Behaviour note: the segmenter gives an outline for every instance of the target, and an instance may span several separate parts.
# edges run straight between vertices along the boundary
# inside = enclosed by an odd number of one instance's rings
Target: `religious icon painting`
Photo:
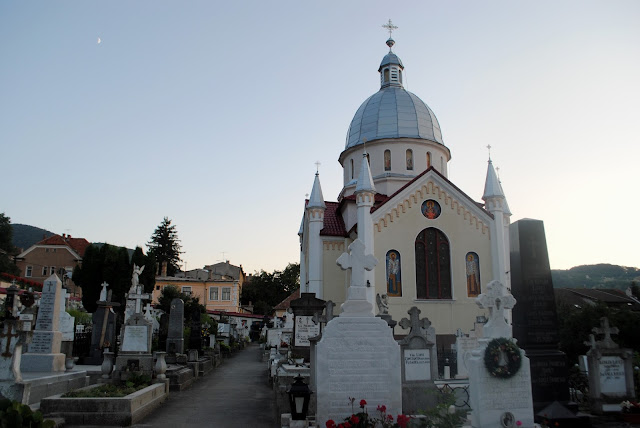
[[[438,202],[430,199],[423,202],[421,207],[421,211],[424,216],[429,219],[435,219],[439,217],[441,213],[441,208]]]
[[[477,254],[473,252],[469,252],[466,256],[466,269],[467,285],[468,297],[476,297],[481,294],[480,279],[480,275],[479,258]]]
[[[390,297],[402,297],[401,274],[401,265],[399,252],[395,250],[389,250],[386,255],[386,266],[387,288],[387,295]]]

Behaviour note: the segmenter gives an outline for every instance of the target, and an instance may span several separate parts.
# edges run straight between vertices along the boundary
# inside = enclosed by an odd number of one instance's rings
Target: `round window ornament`
[[[485,351],[484,359],[485,365],[491,376],[505,379],[510,378],[516,374],[519,370],[522,362],[520,349],[515,343],[508,339],[504,338],[497,338],[490,341]]]
[[[434,200],[430,199],[426,200],[422,203],[421,210],[422,214],[428,219],[435,219],[439,217],[441,213],[441,208],[439,203]]]

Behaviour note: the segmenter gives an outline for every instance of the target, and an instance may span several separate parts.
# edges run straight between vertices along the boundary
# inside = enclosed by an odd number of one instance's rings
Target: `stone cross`
[[[410,316],[410,319],[402,318],[399,324],[404,329],[411,328],[410,332],[418,333],[421,328],[426,330],[432,325],[428,318],[419,319],[419,316],[421,312],[418,308],[414,306],[408,312]]]
[[[141,313],[142,308],[141,307],[141,301],[144,300],[150,300],[151,298],[150,294],[146,293],[140,293],[141,290],[138,289],[138,292],[129,294],[128,297],[129,300],[135,300],[135,313]]]
[[[151,314],[151,310],[152,308],[150,304],[151,303],[147,303],[144,308],[145,310],[145,315],[149,315]]]
[[[106,302],[107,300],[108,295],[107,292],[107,288],[109,284],[106,281],[101,284],[102,288],[101,292],[100,293],[99,301],[103,301]]]
[[[607,317],[602,317],[600,320],[601,324],[601,328],[595,327],[591,331],[596,334],[605,334],[604,340],[600,342],[601,346],[607,348],[617,348],[618,344],[613,341],[610,334],[618,334],[620,330],[616,327],[610,327],[609,322]]]
[[[378,262],[378,261],[373,255],[364,253],[365,249],[364,243],[357,238],[354,242],[349,245],[349,253],[345,252],[337,259],[337,263],[341,268],[343,270],[351,269],[351,287],[365,287],[365,270],[370,271],[374,269]]]
[[[597,347],[597,342],[596,342],[594,334],[590,334],[589,337],[589,341],[582,342],[585,343],[583,344],[590,347],[590,349],[595,350]]]
[[[318,315],[318,313],[314,314],[312,320],[316,325],[320,322],[325,323],[325,324],[332,320],[332,319],[337,316],[333,314],[333,310],[336,304],[330,300],[325,303],[325,315]]]
[[[506,323],[505,318],[505,310],[514,308],[517,300],[510,294],[504,293],[507,291],[502,283],[494,280],[487,285],[487,293],[480,294],[476,299],[476,304],[482,308],[489,308],[489,320],[483,329],[484,336],[493,338],[502,337],[512,337],[511,326]]]

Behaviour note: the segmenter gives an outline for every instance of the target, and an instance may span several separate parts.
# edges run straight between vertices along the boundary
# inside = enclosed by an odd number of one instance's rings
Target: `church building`
[[[420,98],[403,87],[403,63],[393,51],[394,39],[388,38],[389,51],[379,65],[380,89],[362,103],[356,112],[347,133],[345,147],[338,159],[343,168],[343,187],[335,201],[324,201],[318,172],[305,208],[299,233],[301,249],[300,274],[302,291],[314,293],[319,298],[336,302],[336,313],[345,299],[350,280],[348,271],[342,270],[335,262],[357,238],[365,244],[365,251],[378,259],[377,267],[366,273],[367,298],[376,309],[376,295],[388,295],[388,312],[398,322],[413,305],[421,309],[421,316],[429,318],[439,337],[449,336],[450,341],[458,328],[468,333],[479,315],[488,315],[476,305],[475,299],[490,281],[496,279],[509,287],[509,235],[510,211],[503,191],[490,159],[481,203],[458,188],[448,177],[448,163],[451,159],[451,151],[445,144],[436,115]],[[395,334],[404,334],[398,326]]]

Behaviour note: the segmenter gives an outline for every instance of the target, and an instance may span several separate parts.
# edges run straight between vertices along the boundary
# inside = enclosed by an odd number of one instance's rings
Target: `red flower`
[[[521,421],[517,421],[516,424],[518,426],[522,426],[522,422]]]
[[[397,416],[397,422],[400,428],[406,428],[411,418],[409,416],[400,414],[402,415],[400,415]]]
[[[382,413],[386,413],[386,406],[384,405],[378,405],[377,408],[378,411]]]
[[[360,402],[360,407],[364,408],[364,405],[365,407],[367,403],[366,400],[362,399]]]
[[[347,421],[348,422],[344,422],[343,426],[345,427],[343,428],[351,428],[351,424]]]
[[[331,419],[326,422],[326,428],[336,428],[336,423],[332,420]]]
[[[391,422],[393,422],[393,416],[391,415],[387,415],[387,419]]]
[[[350,421],[355,425],[357,425],[359,422],[359,417],[355,415],[352,415]]]

